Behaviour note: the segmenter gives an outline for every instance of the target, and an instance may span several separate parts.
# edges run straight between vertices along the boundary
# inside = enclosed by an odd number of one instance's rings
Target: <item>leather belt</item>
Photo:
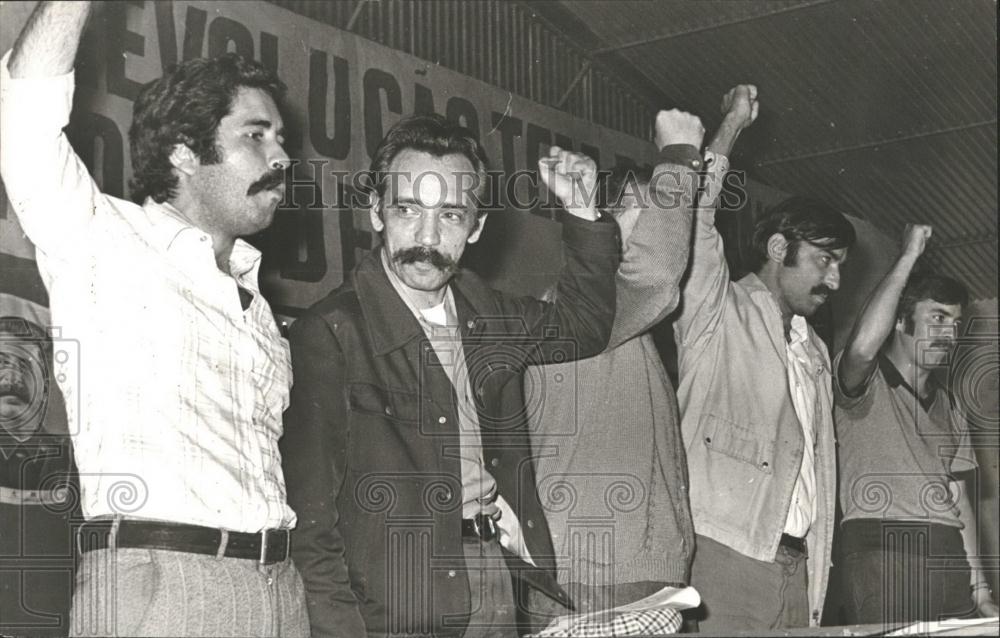
[[[489,515],[483,514],[477,514],[473,519],[462,519],[462,534],[463,538],[474,538],[486,541],[492,540],[498,536],[499,532],[494,521]]]
[[[779,542],[779,545],[787,549],[798,553],[804,556],[808,556],[806,540],[803,538],[796,537],[783,533]]]
[[[78,548],[80,553],[113,547],[156,549],[252,560],[266,565],[286,561],[290,552],[290,529],[270,529],[257,533],[245,533],[192,525],[132,520],[119,520],[116,531],[113,521],[93,521],[85,523],[80,527],[77,537]]]

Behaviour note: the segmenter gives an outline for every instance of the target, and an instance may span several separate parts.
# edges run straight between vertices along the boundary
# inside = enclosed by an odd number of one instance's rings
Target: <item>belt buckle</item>
[[[491,540],[496,537],[496,528],[494,520],[488,515],[483,513],[479,513],[472,519],[474,528],[476,533],[482,540],[487,541]]]
[[[259,565],[266,565],[267,549],[267,542],[269,530],[266,528],[260,532],[261,538],[261,544],[259,558]]]
[[[259,558],[259,562],[262,566],[267,564],[268,540],[272,532],[284,533],[286,539],[284,555],[281,559],[273,562],[282,562],[286,561],[290,553],[290,530],[286,529],[264,529],[260,532],[261,538],[261,548]]]

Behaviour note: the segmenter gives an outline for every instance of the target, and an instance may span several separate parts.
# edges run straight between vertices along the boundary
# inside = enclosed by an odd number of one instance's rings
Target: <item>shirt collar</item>
[[[157,247],[167,252],[176,247],[181,237],[189,235],[203,241],[209,250],[213,250],[211,237],[204,231],[191,224],[175,207],[168,202],[159,203],[148,197],[142,206],[146,213],[152,239]],[[256,289],[256,278],[261,259],[260,251],[241,238],[236,238],[230,258],[230,271],[233,277],[241,282],[252,280],[252,285]]]
[[[878,357],[878,363],[879,369],[889,387],[894,389],[902,387],[918,399],[927,411],[932,406],[937,396],[938,392],[942,387],[935,374],[930,374],[927,379],[926,383],[927,397],[918,396],[914,388],[903,378],[898,369],[887,355],[880,353]]]
[[[353,271],[353,282],[362,312],[371,333],[375,353],[381,355],[402,347],[413,339],[425,337],[424,331],[402,298],[392,286],[380,256],[382,248],[380,247],[370,251],[362,258]],[[500,312],[490,287],[473,273],[460,269],[451,280],[449,287],[454,293],[455,305],[460,326],[462,321],[481,316],[498,316]]]
[[[802,316],[798,315],[794,315],[791,320],[790,325],[790,336],[789,345],[793,345],[797,343],[809,343],[810,340],[807,320]]]
[[[426,319],[423,313],[412,301],[409,296],[405,285],[389,265],[385,250],[379,249],[380,260],[390,283],[400,297],[417,320],[434,328],[440,328],[445,327]],[[445,287],[444,305],[447,327],[455,327],[458,323],[453,293],[450,284]]]
[[[195,227],[173,206],[167,202],[159,203],[148,196],[142,207],[146,214],[150,233],[157,248],[168,251],[173,247],[180,236],[185,233],[198,233],[202,236],[209,237],[206,233]]]

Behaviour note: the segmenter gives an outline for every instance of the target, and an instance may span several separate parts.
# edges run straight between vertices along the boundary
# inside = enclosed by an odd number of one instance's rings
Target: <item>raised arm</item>
[[[585,155],[552,147],[549,157],[539,160],[539,171],[543,181],[569,214],[562,224],[564,261],[553,303],[543,303],[531,298],[512,299],[497,295],[505,316],[515,317],[524,322],[528,338],[536,345],[530,357],[533,364],[562,360],[567,356],[564,343],[568,339],[574,343],[577,357],[591,356],[600,352],[607,346],[615,311],[614,278],[619,261],[617,226],[608,220],[602,219],[596,209],[593,194],[596,188],[597,170],[595,163]]]
[[[79,240],[79,232],[92,216],[99,193],[84,165],[75,154],[62,130],[69,122],[73,93],[73,63],[90,7],[90,2],[41,2],[31,15],[9,55],[0,65],[0,169],[8,196],[24,230],[39,250],[50,253]]]
[[[740,132],[754,122],[758,113],[757,90],[754,85],[740,85],[730,90],[723,98],[721,108],[724,115],[723,121],[707,147],[704,187],[699,199],[693,236],[691,265],[682,293],[683,310],[674,325],[676,339],[681,346],[689,345],[703,335],[712,331],[717,323],[729,284],[729,271],[726,263],[722,239],[715,227],[715,207],[728,167],[728,157]]]
[[[932,233],[931,227],[922,225],[907,225],[903,238],[901,255],[872,293],[855,323],[839,362],[837,377],[841,391],[849,396],[856,395],[869,378],[876,365],[878,354],[883,344],[892,332],[896,319],[897,309],[902,292],[916,262],[923,252]]]
[[[51,77],[68,73],[72,70],[83,29],[90,11],[90,1],[70,2],[43,1],[38,4],[15,42],[9,62],[10,76],[15,79]]]
[[[685,157],[698,158],[704,132],[700,119],[696,116],[675,109],[659,112],[654,123],[655,139],[660,155],[647,189],[642,189],[637,207],[626,206],[618,217],[623,239],[623,254],[616,278],[616,316],[608,349],[612,349],[633,338],[646,332],[676,308],[680,297],[679,283],[687,267],[689,251],[694,188],[697,184],[698,174]]]

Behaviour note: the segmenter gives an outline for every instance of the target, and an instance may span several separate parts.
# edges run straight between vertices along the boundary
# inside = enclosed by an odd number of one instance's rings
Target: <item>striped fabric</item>
[[[61,130],[69,121],[74,85],[72,73],[51,78],[9,79],[6,56],[0,65],[0,131],[4,186],[21,225],[36,247],[38,266],[50,297],[53,339],[62,355],[55,358],[56,380],[66,400],[68,425],[80,474],[83,514],[88,518],[112,515],[166,520],[247,532],[294,525],[295,515],[287,505],[277,444],[291,384],[290,353],[257,286],[260,252],[238,239],[229,262],[231,276],[218,269],[210,236],[185,222],[172,207],[148,201],[142,206],[102,194]],[[241,308],[238,286],[254,295],[248,310]]]

